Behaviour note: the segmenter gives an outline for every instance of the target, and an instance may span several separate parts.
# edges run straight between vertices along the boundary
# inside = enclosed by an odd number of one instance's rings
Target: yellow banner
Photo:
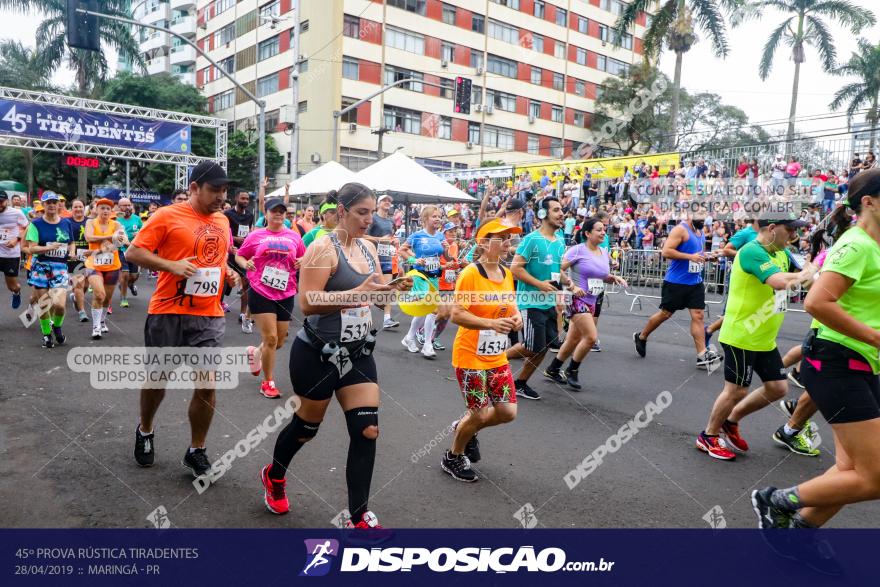
[[[566,170],[582,178],[588,170],[593,180],[610,179],[623,176],[625,166],[631,173],[634,167],[643,163],[647,165],[659,166],[659,172],[661,176],[667,173],[673,163],[677,169],[681,165],[679,153],[660,153],[662,154],[635,155],[620,157],[579,160],[551,161],[544,163],[517,166],[515,170],[516,177],[524,172],[529,173],[533,181],[538,181],[542,174],[542,170],[546,170],[548,176],[552,176],[553,171],[559,172]]]

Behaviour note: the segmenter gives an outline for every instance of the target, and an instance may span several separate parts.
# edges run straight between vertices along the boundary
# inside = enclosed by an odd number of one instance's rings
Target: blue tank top
[[[690,261],[682,259],[672,259],[666,272],[665,281],[672,283],[686,285],[695,285],[703,282],[702,273],[702,267],[692,266]],[[693,254],[704,251],[705,247],[705,237],[700,231],[700,234],[693,232],[688,224],[684,223],[682,225],[688,233],[688,240],[680,244],[676,250],[683,253]]]

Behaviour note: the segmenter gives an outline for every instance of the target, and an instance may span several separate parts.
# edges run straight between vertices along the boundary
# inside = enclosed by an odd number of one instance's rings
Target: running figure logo
[[[304,539],[307,554],[307,558],[305,566],[299,576],[322,576],[327,574],[331,567],[331,560],[339,555],[339,544],[337,540],[329,539]]]

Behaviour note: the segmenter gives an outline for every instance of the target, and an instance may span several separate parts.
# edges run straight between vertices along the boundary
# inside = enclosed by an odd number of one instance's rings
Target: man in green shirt
[[[129,307],[127,296],[129,288],[133,296],[137,296],[137,288],[135,284],[139,276],[139,267],[124,258],[124,253],[127,247],[122,246],[118,249],[121,263],[121,271],[119,283],[120,299],[120,307],[125,308]],[[116,220],[124,229],[129,242],[133,241],[138,231],[144,226],[140,217],[134,214],[134,206],[129,198],[123,197],[118,200],[118,214]]]
[[[785,249],[797,229],[807,226],[802,220],[759,220],[759,233],[756,239],[743,246],[736,255],[731,274],[726,316],[719,338],[725,354],[724,365],[725,387],[713,406],[706,428],[697,438],[696,447],[716,459],[733,460],[736,454],[726,444],[740,452],[748,451],[748,443],[739,435],[738,423],[742,418],[782,398],[788,390],[787,375],[775,342],[788,304],[789,288],[796,284],[809,281],[816,272],[814,265],[797,272],[790,272],[790,259]],[[757,373],[763,383],[763,390],[747,396],[753,373]],[[720,438],[723,433],[728,443]]]
[[[759,228],[757,220],[747,220],[748,224],[734,234],[720,252],[722,256],[730,258],[735,257],[738,251],[745,245],[757,238]],[[719,330],[722,326],[726,309],[726,305],[722,309],[722,315],[711,324],[705,328],[705,344],[708,347],[713,334]],[[725,282],[725,290],[729,289],[729,282]]]

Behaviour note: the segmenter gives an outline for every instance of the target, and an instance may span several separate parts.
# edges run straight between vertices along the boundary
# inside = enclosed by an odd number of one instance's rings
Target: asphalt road
[[[645,360],[636,355],[630,338],[656,306],[647,300],[631,314],[628,298],[613,295],[601,318],[600,335],[604,353],[590,355],[580,370],[584,391],[573,394],[536,374],[531,384],[544,395],[540,402],[521,400],[515,422],[480,433],[483,460],[476,467],[482,480],[474,484],[458,483],[440,471],[439,458],[450,442],[450,423],[465,410],[446,350],[434,362],[406,352],[400,344],[406,320],[398,332],[380,332],[376,353],[381,387],[380,435],[370,506],[385,527],[520,527],[523,506],[527,521],[541,527],[709,527],[755,527],[748,496],[753,487],[792,485],[817,475],[834,463],[830,429],[819,417],[822,456],[810,460],[776,446],[769,437],[784,418],[775,405],[747,419],[741,428],[753,449],[733,462],[718,462],[694,449],[694,441],[722,384],[722,374],[696,371],[686,315],[680,313],[652,336]],[[244,457],[237,457],[223,477],[201,495],[193,488],[191,475],[178,464],[190,439],[186,413],[189,392],[169,392],[157,420],[157,464],[149,470],[136,467],[132,454],[139,399],[136,391],[94,390],[86,373],[74,373],[67,367],[67,352],[78,346],[140,346],[151,281],[140,279],[140,294],[127,310],[117,307],[108,321],[111,331],[101,342],[90,341],[90,324],[66,321],[67,346],[49,350],[40,348],[38,326],[24,329],[5,292],[0,297],[0,525],[7,527],[153,527],[147,517],[161,505],[173,527],[329,527],[346,505],[345,464],[348,441],[342,410],[334,402],[316,438],[295,457],[288,483],[292,512],[286,516],[270,515],[263,506],[258,471],[269,460],[277,431]],[[207,451],[212,462],[233,447],[285,401],[269,400],[258,394],[258,380],[246,374],[237,390],[220,391]],[[664,391],[671,392],[671,404],[615,452],[606,455],[592,473],[570,490],[563,477]],[[870,527],[880,518],[880,502],[848,506],[830,525],[840,527]],[[789,313],[778,344],[784,350],[799,342],[808,325],[807,315]],[[227,316],[227,346],[255,345],[259,336],[242,334],[233,312]],[[280,351],[278,386],[289,397],[288,344]],[[456,329],[451,325],[441,338],[450,347]]]

